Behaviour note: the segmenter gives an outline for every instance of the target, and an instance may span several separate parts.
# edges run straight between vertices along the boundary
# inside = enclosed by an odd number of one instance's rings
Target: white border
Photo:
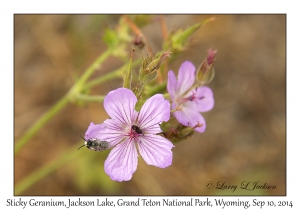
[[[0,36],[1,48],[0,52],[1,64],[0,76],[1,80],[0,87],[2,99],[1,102],[1,135],[2,139],[1,158],[0,207],[2,209],[20,209],[20,207],[6,207],[6,199],[13,198],[17,199],[20,197],[13,197],[13,144],[11,143],[13,139],[13,65],[13,14],[18,13],[108,13],[120,14],[127,13],[190,13],[198,14],[201,13],[234,13],[238,14],[243,13],[287,13],[287,118],[287,197],[224,197],[225,200],[232,200],[237,199],[250,201],[256,199],[265,201],[270,200],[276,201],[283,200],[292,200],[294,205],[293,209],[299,208],[299,200],[298,196],[299,184],[297,177],[299,177],[299,159],[297,154],[299,153],[299,111],[300,103],[298,100],[300,94],[297,86],[300,77],[298,65],[299,55],[299,12],[296,1],[241,1],[209,1],[163,1],[159,0],[143,1],[60,1],[56,0],[50,1],[43,1],[31,0],[29,1],[1,1],[0,5],[1,15],[0,21],[1,31]],[[71,198],[75,199],[78,197],[42,197],[43,201],[45,198],[58,200]],[[124,197],[122,198],[130,200],[136,199],[133,197]],[[84,197],[84,199],[90,199],[94,200],[97,197]],[[110,197],[110,199],[116,201],[120,197]],[[183,207],[163,207],[167,209],[174,208],[178,209]],[[31,197],[23,197],[25,201],[31,199]],[[274,207],[265,207],[262,209],[274,209]],[[222,209],[220,208],[202,208],[203,209]],[[163,199],[163,197],[154,197],[157,199]],[[212,200],[219,197],[211,197],[210,200]],[[230,209],[242,209],[240,208],[234,208],[230,207]],[[182,200],[189,197],[181,197]],[[133,207],[125,207],[124,208],[130,209]],[[142,197],[152,199],[153,197]],[[38,209],[33,207],[27,209]],[[199,197],[204,200],[206,197]],[[41,199],[41,197],[36,197],[36,199]]]

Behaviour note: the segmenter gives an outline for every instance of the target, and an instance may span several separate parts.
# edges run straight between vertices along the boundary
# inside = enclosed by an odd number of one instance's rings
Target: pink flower
[[[206,130],[206,123],[204,117],[199,112],[205,112],[210,110],[213,108],[214,104],[213,92],[209,87],[203,86],[190,90],[195,80],[195,66],[189,61],[184,61],[180,67],[178,75],[178,80],[176,80],[176,76],[172,70],[168,71],[168,80],[167,89],[173,101],[172,105],[172,109],[177,111],[173,112],[173,114],[180,123],[186,126],[195,127],[195,130],[202,133]]]
[[[109,142],[109,148],[113,148],[104,164],[105,170],[112,180],[119,181],[127,181],[132,178],[132,174],[136,171],[138,162],[138,151],[148,165],[153,165],[157,167],[164,168],[171,165],[173,155],[171,150],[174,145],[167,139],[157,134],[162,132],[159,124],[164,121],[168,121],[170,117],[170,106],[169,101],[165,100],[161,94],[157,94],[148,99],[144,104],[139,113],[135,109],[137,98],[131,90],[124,88],[119,88],[119,89],[109,92],[104,101],[104,107],[111,119],[107,119],[103,124],[96,125],[91,123],[85,135],[86,139],[96,138]]]

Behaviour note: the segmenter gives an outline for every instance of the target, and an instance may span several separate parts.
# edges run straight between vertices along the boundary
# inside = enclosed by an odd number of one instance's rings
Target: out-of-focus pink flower
[[[206,123],[204,117],[199,112],[205,112],[210,110],[213,108],[214,104],[213,92],[209,87],[203,86],[190,90],[195,80],[195,66],[189,61],[184,61],[180,67],[177,81],[175,74],[171,69],[168,73],[168,80],[167,89],[172,99],[172,109],[175,110],[173,114],[180,123],[186,126],[195,127],[195,130],[202,133],[206,130]]]

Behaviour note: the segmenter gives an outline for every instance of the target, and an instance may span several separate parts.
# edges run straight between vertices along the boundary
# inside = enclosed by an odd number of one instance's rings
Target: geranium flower
[[[195,127],[195,130],[202,133],[206,130],[206,123],[204,117],[199,112],[205,112],[210,110],[213,108],[214,104],[213,92],[209,87],[203,86],[190,90],[195,80],[195,66],[189,61],[184,61],[180,67],[178,75],[178,80],[176,80],[176,76],[171,69],[168,73],[168,80],[167,89],[171,97],[172,101],[172,109],[175,110],[173,114],[180,123],[186,126]]]
[[[139,113],[135,109],[137,98],[131,90],[124,88],[119,88],[119,89],[109,92],[104,100],[104,107],[106,111],[111,118],[104,121],[104,123],[96,125],[91,123],[85,135],[85,139],[95,138],[100,139],[109,143],[109,148],[113,148],[111,151],[104,164],[105,170],[112,180],[119,181],[127,181],[132,178],[132,174],[136,171],[138,162],[138,151],[148,165],[153,165],[157,167],[164,168],[170,166],[172,163],[172,157],[173,155],[171,150],[174,145],[167,139],[157,134],[162,132],[159,124],[164,121],[168,121],[170,117],[170,105],[168,100],[165,100],[161,94],[157,94],[148,99],[144,104]]]

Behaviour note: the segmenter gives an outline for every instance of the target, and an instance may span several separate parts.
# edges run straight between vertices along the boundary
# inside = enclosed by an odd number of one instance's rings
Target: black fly
[[[135,125],[132,125],[132,130],[133,130],[138,134],[140,134],[144,135],[142,129],[139,127]]]

